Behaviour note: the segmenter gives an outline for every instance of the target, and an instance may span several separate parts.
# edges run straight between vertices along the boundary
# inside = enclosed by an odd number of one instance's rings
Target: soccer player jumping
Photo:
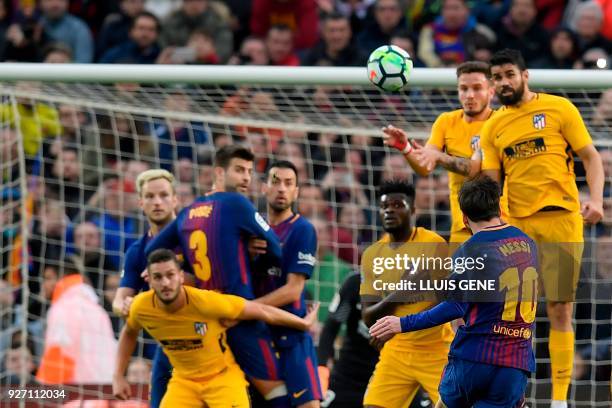
[[[449,408],[473,406],[478,408],[493,407],[514,407],[521,403],[525,390],[529,373],[535,371],[535,360],[531,342],[536,310],[537,290],[537,250],[534,241],[517,228],[503,223],[500,218],[499,185],[490,178],[482,176],[464,183],[459,194],[459,202],[465,224],[474,234],[453,256],[456,261],[459,257],[484,259],[484,268],[467,270],[462,273],[454,272],[449,279],[455,281],[481,279],[496,279],[498,287],[505,287],[504,298],[493,302],[491,298],[483,298],[487,302],[479,302],[475,295],[447,300],[428,310],[402,317],[388,316],[379,319],[370,329],[371,335],[383,342],[398,334],[431,328],[462,317],[466,325],[460,326],[451,345],[447,364],[439,387],[440,397],[437,408]]]
[[[547,303],[547,312],[550,322],[549,346],[552,376],[552,408],[567,408],[566,400],[573,367],[575,341],[572,324],[573,302],[578,279],[583,248],[583,223],[597,223],[603,216],[603,198],[604,172],[601,158],[576,107],[566,98],[531,91],[528,86],[529,72],[519,51],[507,49],[497,52],[491,59],[491,76],[497,95],[504,106],[483,125],[480,139],[483,157],[482,172],[499,182],[502,174],[508,195],[509,223],[521,229],[538,243],[540,251],[541,275]],[[590,195],[581,207],[575,176],[572,150],[583,162]]]

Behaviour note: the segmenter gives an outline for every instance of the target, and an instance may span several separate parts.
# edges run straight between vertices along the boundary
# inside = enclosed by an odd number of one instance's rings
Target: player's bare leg
[[[441,399],[436,403],[435,408],[447,408],[447,407],[443,402]]]
[[[566,400],[572,373],[574,356],[574,335],[572,323],[573,307],[573,303],[569,302],[547,302],[547,313],[550,323],[549,349],[551,357],[551,376],[553,380],[552,402],[551,408],[564,408],[568,406]]]
[[[316,400],[314,401],[310,401],[306,403],[299,405],[298,404],[298,408],[319,408],[320,406],[320,401]]]
[[[286,386],[284,382],[279,380],[265,380],[249,377],[249,381],[257,390],[264,398],[265,400],[269,400],[286,395],[287,395],[287,390]]]

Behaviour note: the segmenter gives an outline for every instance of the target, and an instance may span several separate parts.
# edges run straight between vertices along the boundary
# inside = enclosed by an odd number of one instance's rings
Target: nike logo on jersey
[[[293,394],[293,398],[297,399],[301,397],[307,390],[308,389],[304,389],[298,392],[294,392]]]

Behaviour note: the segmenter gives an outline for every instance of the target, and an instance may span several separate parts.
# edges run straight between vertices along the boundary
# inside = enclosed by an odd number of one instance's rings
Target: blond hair
[[[143,172],[139,174],[136,180],[136,188],[139,196],[141,196],[144,185],[149,182],[154,180],[161,179],[167,180],[171,185],[172,191],[174,195],[175,191],[175,178],[169,171],[162,169],[151,169]]]

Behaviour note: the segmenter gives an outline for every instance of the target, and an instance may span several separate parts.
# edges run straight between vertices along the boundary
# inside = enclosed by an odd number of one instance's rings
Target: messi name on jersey
[[[508,159],[521,159],[531,157],[537,153],[544,152],[547,150],[546,146],[542,137],[530,140],[519,143],[515,145],[504,148],[504,152]]]

